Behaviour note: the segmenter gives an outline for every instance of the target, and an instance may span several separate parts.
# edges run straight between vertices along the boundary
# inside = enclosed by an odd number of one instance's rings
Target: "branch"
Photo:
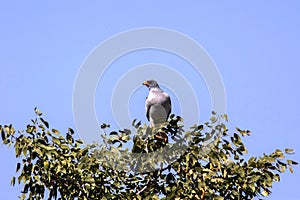
[[[149,178],[145,186],[140,190],[136,193],[138,195],[146,189],[150,180]]]

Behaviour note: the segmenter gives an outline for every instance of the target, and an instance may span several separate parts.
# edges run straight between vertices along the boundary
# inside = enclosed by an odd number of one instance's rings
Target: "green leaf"
[[[36,106],[34,109],[34,112],[39,116],[43,115],[42,114],[40,110],[39,109],[38,110]]]
[[[68,128],[68,132],[72,135],[74,134],[74,130],[70,128]]]
[[[61,145],[61,143],[59,139],[55,137],[52,137],[53,144],[54,143],[58,145]]]
[[[236,133],[234,133],[234,137],[237,144],[240,145],[242,144],[241,139]]]
[[[52,129],[52,132],[57,135],[61,134],[60,133],[57,129]]]
[[[14,135],[15,130],[14,129],[11,124],[9,126],[5,125],[4,127],[4,131],[9,135]]]
[[[213,200],[224,200],[224,198],[220,196],[215,196],[217,197],[213,197]]]
[[[279,169],[281,173],[285,172],[285,171],[287,167],[283,165],[280,165]]]
[[[111,131],[109,135],[117,135],[119,134],[115,131],[112,131],[112,133]]]
[[[54,150],[57,149],[53,146],[47,146],[43,144],[38,144],[38,146],[48,151]]]
[[[228,122],[228,118],[227,114],[224,114],[223,116],[226,121],[227,122]]]
[[[23,178],[23,176],[21,174],[18,178],[18,184],[20,184]]]
[[[111,125],[107,124],[104,123],[100,125],[101,129],[109,128],[110,126]]]
[[[67,133],[66,138],[69,143],[69,144],[73,144],[74,140],[71,134]]]
[[[121,140],[123,141],[127,141],[131,138],[130,137],[129,135],[125,135],[121,137]]]
[[[127,129],[124,129],[124,133],[128,135],[131,133],[131,130]]]
[[[65,150],[69,150],[69,146],[67,144],[63,144],[59,147],[61,147],[61,149]]]
[[[218,120],[217,119],[215,116],[211,116],[210,119],[211,122],[214,123]]]
[[[287,166],[287,164],[283,162],[280,161],[280,160],[276,161],[281,165],[283,166]]]
[[[17,163],[16,172],[18,172],[20,168],[21,164],[19,163]]]
[[[249,137],[252,133],[250,130],[247,130],[246,132]]]
[[[288,154],[294,154],[296,152],[294,151],[296,150],[287,148],[286,150],[285,148],[285,152]]]
[[[269,195],[268,191],[264,190],[260,193],[265,197]]]
[[[6,139],[6,135],[2,128],[1,129],[1,133],[2,141],[5,141]]]
[[[87,177],[89,178],[85,178],[84,181],[90,183],[94,183],[95,181],[96,180],[92,177]]]
[[[298,165],[298,162],[291,160],[291,164],[294,165]]]
[[[275,174],[274,179],[275,181],[279,182],[280,180],[280,175],[279,174]]]
[[[12,179],[10,183],[11,186],[14,186],[15,184],[15,177],[12,177]]]
[[[253,194],[256,190],[255,184],[249,184],[248,186],[251,190],[251,191]]]
[[[44,125],[48,128],[49,128],[49,123],[42,118],[40,118],[40,119]]]
[[[80,139],[79,139],[75,141],[77,142],[75,143],[81,144],[85,143]]]
[[[254,175],[250,178],[250,182],[253,183],[254,183],[260,179],[260,176],[258,175]]]

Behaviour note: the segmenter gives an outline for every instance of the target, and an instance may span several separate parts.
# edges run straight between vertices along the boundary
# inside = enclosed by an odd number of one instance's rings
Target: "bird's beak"
[[[150,84],[146,81],[144,81],[143,84],[144,85],[148,87],[149,85]]]

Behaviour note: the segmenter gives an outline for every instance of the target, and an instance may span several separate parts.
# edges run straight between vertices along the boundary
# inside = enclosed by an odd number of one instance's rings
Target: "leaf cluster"
[[[263,197],[269,195],[274,182],[280,182],[280,174],[288,169],[293,173],[293,166],[299,163],[285,158],[287,154],[294,154],[293,149],[282,151],[278,149],[271,154],[245,159],[245,155],[248,151],[242,141],[243,137],[250,135],[250,131],[238,129],[233,133],[229,134],[225,124],[228,119],[227,115],[219,116],[214,112],[209,122],[202,125],[196,125],[187,130],[183,127],[181,118],[172,115],[167,123],[158,129],[154,129],[135,121],[133,123],[134,131],[127,129],[111,132],[107,134],[108,124],[101,124],[103,144],[86,145],[81,139],[76,139],[74,131],[70,128],[63,134],[52,128],[46,120],[42,118],[42,113],[35,108],[36,118],[29,123],[25,130],[16,132],[12,125],[0,126],[3,145],[14,146],[16,157],[20,159],[16,166],[16,176],[12,178],[11,185],[23,184],[20,199],[44,199],[47,194],[47,199],[219,199],[252,199],[256,197]]]

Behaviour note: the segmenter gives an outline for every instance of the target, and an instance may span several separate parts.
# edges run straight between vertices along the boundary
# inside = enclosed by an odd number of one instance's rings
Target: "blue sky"
[[[46,2],[28,1],[1,1],[0,6],[0,22],[1,26],[0,39],[1,72],[0,87],[1,94],[0,113],[0,124],[12,124],[18,129],[23,129],[34,115],[33,108],[38,106],[52,126],[64,131],[69,127],[75,127],[72,109],[72,97],[74,81],[82,63],[97,45],[111,36],[134,28],[153,27],[167,28],[186,34],[203,46],[217,65],[222,77],[226,91],[227,103],[227,113],[230,119],[228,126],[232,129],[237,126],[252,130],[253,135],[244,140],[251,155],[259,156],[263,153],[271,153],[274,149],[295,148],[297,153],[291,158],[300,162],[299,128],[300,120],[300,96],[298,78],[300,72],[299,47],[300,24],[299,1],[257,1],[191,1],[187,3],[178,3],[174,1],[149,1],[145,2],[135,1],[112,1],[105,3],[98,1],[79,2],[69,1],[51,1]],[[112,84],[119,79],[116,74],[122,74],[134,66],[152,62],[167,64],[173,67],[187,78],[194,89],[198,91],[200,112],[204,121],[210,106],[208,92],[203,82],[197,80],[187,66],[180,68],[180,66],[187,64],[171,55],[161,52],[144,51],[118,59],[107,73],[106,81],[111,77]],[[0,199],[17,199],[21,187],[10,187],[9,182],[15,171],[14,151],[0,145],[1,178],[0,185]],[[293,175],[288,172],[282,175],[281,182],[274,184],[273,193],[268,199],[299,199],[298,184],[300,172],[297,166]],[[143,98],[148,94],[144,87],[139,86],[128,103],[131,117],[139,118],[145,122],[143,99],[137,103],[138,99]],[[106,110],[96,103],[96,114],[102,122],[101,113],[108,114],[102,120],[114,124],[110,109]],[[179,105],[188,100],[176,99],[173,106],[176,114],[180,113]],[[95,97],[97,102],[101,101],[101,91],[103,87],[100,83]],[[127,68],[121,70],[117,66],[127,64]],[[166,86],[170,93],[173,88]],[[110,92],[109,88],[103,91]]]

